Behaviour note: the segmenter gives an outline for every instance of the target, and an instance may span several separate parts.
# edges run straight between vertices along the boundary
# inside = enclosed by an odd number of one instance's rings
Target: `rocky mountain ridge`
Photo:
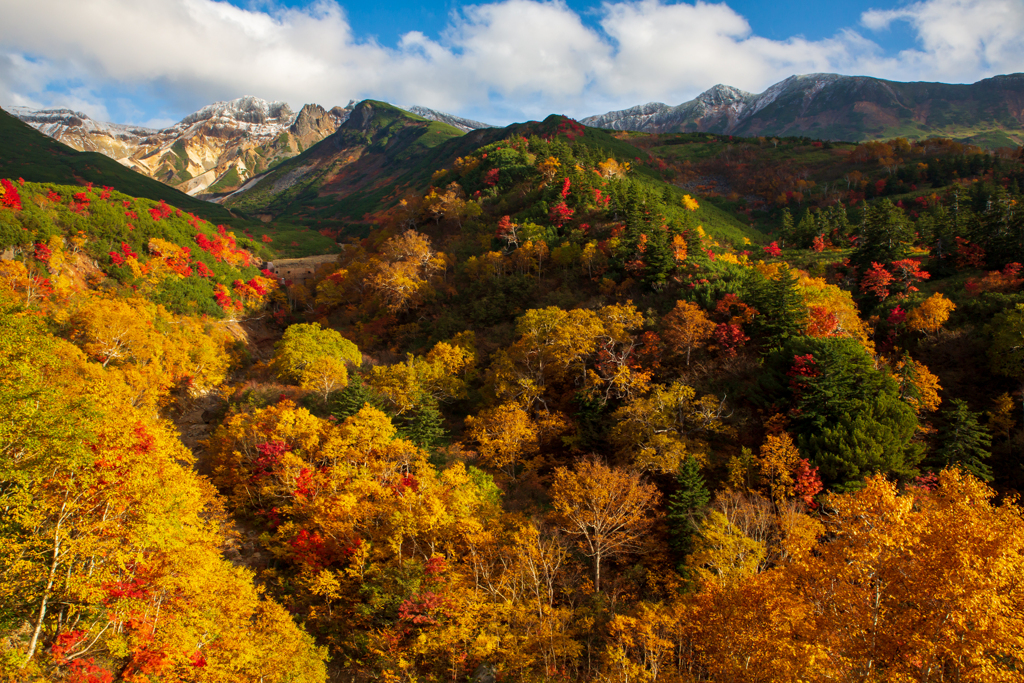
[[[316,104],[307,104],[297,114],[285,102],[269,102],[253,96],[211,104],[187,116],[175,125],[160,129],[95,121],[82,113],[67,109],[33,110],[21,107],[9,107],[10,113],[49,136],[77,150],[99,152],[120,162],[125,166],[194,196],[234,190],[250,178],[299,153],[333,133],[347,118],[352,105],[327,110]]]
[[[743,136],[808,136],[823,139],[858,141],[902,136],[913,140],[931,136],[953,137],[992,147],[1024,143],[1024,74],[1001,75],[971,84],[907,83],[832,74],[793,75],[756,95],[727,85],[717,85],[688,102],[675,106],[655,102],[581,119],[582,124],[601,128],[655,133],[678,132],[706,132]]]
[[[286,103],[247,96],[238,99],[213,103],[187,116],[172,126],[162,129],[97,121],[83,113],[66,108],[39,110],[22,107],[6,107],[7,111],[45,134],[77,150],[99,152],[138,172],[194,196],[204,197],[233,192],[282,161],[294,157],[335,132],[348,118],[355,104],[327,109],[317,104],[307,104],[297,113]],[[488,124],[414,105],[408,111],[427,120],[447,124],[464,132],[493,127]]]

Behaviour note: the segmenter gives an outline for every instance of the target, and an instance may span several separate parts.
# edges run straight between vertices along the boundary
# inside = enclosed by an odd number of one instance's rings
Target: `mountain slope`
[[[30,182],[48,182],[73,185],[91,182],[98,186],[110,186],[128,195],[164,201],[216,223],[229,223],[236,222],[231,214],[220,206],[191,197],[173,188],[136,172],[97,152],[80,152],[47,136],[5,112],[0,110],[0,137],[3,141],[3,152],[0,156],[0,178],[23,178]]]
[[[426,178],[444,163],[432,163],[448,155],[430,153],[435,147],[464,135],[463,131],[443,123],[430,121],[383,102],[366,100],[355,106],[347,120],[330,136],[304,153],[283,163],[265,175],[247,184],[224,201],[225,205],[261,215],[301,222],[316,220],[345,218],[358,221],[366,214],[377,210],[388,196],[395,198],[399,186],[413,183],[414,178]],[[486,135],[486,131],[478,131],[473,136]]]
[[[999,76],[968,85],[933,83],[902,83],[865,77],[851,77],[832,74],[812,74],[791,77],[756,95],[723,85],[717,85],[693,100],[674,107],[657,102],[583,119],[585,125],[614,129],[650,132],[707,132],[744,136],[810,136],[822,139],[858,141],[896,137],[920,139],[930,136],[952,137],[988,147],[1010,146],[1024,143],[1024,74]]]
[[[471,159],[487,160],[486,148],[505,141],[515,145],[526,139],[558,140],[559,145],[568,145],[595,163],[611,158],[630,163],[648,154],[605,131],[583,126],[555,114],[543,121],[463,132],[444,124],[428,121],[386,103],[367,100],[355,106],[349,119],[334,134],[300,156],[287,161],[224,200],[224,205],[264,221],[312,227],[326,234],[363,234],[386,218],[384,214],[404,200],[416,205],[433,187],[440,193]],[[707,229],[726,239],[758,238],[756,231],[747,233],[743,224],[709,206],[701,217]],[[635,164],[634,175],[657,186],[659,192],[674,192],[660,183],[664,176],[649,164]],[[468,198],[479,197],[473,189],[462,184]],[[514,176],[521,169],[506,170]]]

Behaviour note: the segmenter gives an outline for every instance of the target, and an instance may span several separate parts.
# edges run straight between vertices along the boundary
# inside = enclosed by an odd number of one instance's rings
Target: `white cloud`
[[[436,40],[419,32],[406,33],[394,49],[354,35],[341,5],[324,0],[304,9],[285,9],[269,0],[255,0],[244,9],[211,0],[0,0],[0,103],[76,107],[99,119],[112,108],[141,121],[182,115],[211,102],[250,94],[300,105],[311,101],[330,106],[365,97],[424,105],[499,123],[558,111],[579,116],[652,100],[680,103],[718,82],[757,92],[791,74],[823,71],[880,76],[896,80],[973,80],[993,74],[1024,70],[1024,4],[1017,0],[927,0],[895,10],[865,12],[862,27],[877,32],[897,21],[907,22],[918,36],[919,47],[890,57],[857,30],[847,28],[824,40],[771,40],[755,35],[745,18],[724,3],[609,0],[598,11],[598,28],[591,27],[561,1],[506,0],[470,6],[451,15],[447,29]],[[135,107],[113,99],[135,93],[140,101]],[[140,100],[158,98],[156,107]]]
[[[1024,71],[1024,3],[1019,0],[928,0],[894,10],[872,10],[862,14],[862,23],[871,30],[884,30],[897,21],[907,22],[916,33],[920,48],[901,51],[894,61],[897,68],[917,79],[946,81],[972,81],[988,75]]]
[[[724,4],[703,3],[666,5],[653,0],[634,3],[606,4],[602,27],[618,46],[613,67],[602,85],[610,95],[620,96],[630,94],[635,98],[651,97],[660,92],[662,97],[676,103],[686,96],[718,82],[757,92],[772,83],[794,74],[831,71],[840,63],[851,61],[851,53],[871,52],[873,45],[848,34],[824,41],[809,41],[802,38],[774,41],[753,35],[746,19]]]

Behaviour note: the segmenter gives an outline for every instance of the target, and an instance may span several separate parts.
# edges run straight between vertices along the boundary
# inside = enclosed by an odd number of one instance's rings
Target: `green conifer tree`
[[[385,401],[377,394],[364,384],[361,377],[358,373],[350,375],[349,383],[343,390],[333,393],[330,398],[327,409],[330,414],[340,421],[355,414],[367,404],[382,410],[386,409]]]
[[[422,449],[432,452],[446,441],[448,434],[443,423],[443,416],[434,401],[423,401],[412,410],[398,418],[397,425],[399,436],[407,439]]]
[[[987,428],[979,423],[980,414],[970,410],[966,401],[959,399],[952,399],[943,411],[944,422],[939,431],[939,443],[932,460],[937,467],[958,467],[985,481],[993,481],[991,468],[984,462],[991,456],[990,449],[993,439]]]
[[[699,520],[710,501],[710,494],[705,483],[700,464],[693,455],[689,455],[681,464],[676,475],[677,490],[669,497],[667,516],[670,528],[670,547],[682,559],[692,550],[692,537],[699,527]]]
[[[797,278],[789,268],[783,268],[775,278],[768,278],[753,269],[745,284],[747,293],[745,299],[759,312],[752,322],[752,329],[762,342],[763,346],[770,349],[784,345],[787,340],[801,335],[806,321],[806,308],[797,287]]]
[[[850,260],[863,270],[870,269],[872,263],[887,264],[907,257],[913,238],[912,228],[903,210],[893,204],[890,200],[886,199],[873,204],[866,209],[857,248]]]
[[[787,246],[787,242],[791,247],[795,240],[795,233],[794,220],[791,213],[788,208],[784,208],[782,212],[782,217],[780,231],[781,242],[783,247]]]

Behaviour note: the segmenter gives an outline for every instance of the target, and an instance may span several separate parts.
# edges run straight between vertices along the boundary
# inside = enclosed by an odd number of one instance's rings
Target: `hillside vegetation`
[[[1024,224],[1021,153],[990,154],[951,142],[830,145],[816,141],[626,134],[621,139],[562,118],[422,142],[433,126],[365,102],[338,134],[279,167],[234,207],[270,218],[259,238],[238,237],[168,205],[99,189],[3,180],[0,198],[0,326],[0,408],[13,417],[0,428],[0,535],[8,552],[0,562],[0,675],[11,681],[457,681],[494,679],[514,681],[1017,681],[1024,670],[1024,526],[1016,492],[1023,486]],[[304,278],[252,272],[260,246],[279,247],[278,230],[342,242],[338,259],[319,259]],[[205,437],[189,454],[171,426],[201,412]],[[273,344],[231,337],[236,322],[259,327]],[[306,166],[308,184],[291,192],[272,185]]]

